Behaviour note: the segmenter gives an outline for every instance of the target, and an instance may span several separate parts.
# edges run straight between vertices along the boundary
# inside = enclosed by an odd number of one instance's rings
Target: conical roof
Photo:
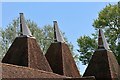
[[[40,47],[37,42],[35,38],[29,36],[31,36],[31,33],[28,27],[26,27],[27,25],[26,26],[24,20],[22,23],[23,27],[22,25],[23,29],[22,27],[23,35],[25,36],[16,37],[16,38],[12,44],[2,60],[3,63],[6,63],[20,66],[24,66],[33,68],[42,70],[47,71],[52,71],[49,65],[49,64],[46,59],[45,56],[44,56],[42,51],[41,51]]]
[[[100,28],[99,32],[98,43],[98,48],[94,53],[92,56],[92,57],[85,72],[83,76],[95,76],[96,80],[120,80],[120,68],[115,56],[114,55],[110,49],[107,42],[105,38],[102,30]]]
[[[63,39],[56,39],[58,40],[54,43],[52,43],[48,49],[46,54],[45,55],[54,73],[61,74],[59,75],[64,75],[70,77],[80,77],[80,75],[74,60],[69,48],[67,44],[65,44]],[[58,28],[53,28],[56,30],[54,31],[59,31],[58,25],[57,27],[56,24],[57,26],[57,22],[54,22],[54,27],[56,27]],[[60,33],[59,35],[55,35],[55,37],[61,38],[62,36]],[[60,32],[55,32],[58,33]]]

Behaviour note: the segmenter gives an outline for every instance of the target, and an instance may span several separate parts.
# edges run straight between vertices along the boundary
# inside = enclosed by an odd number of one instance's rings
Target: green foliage
[[[119,52],[117,48],[118,47],[117,43],[116,45],[118,36],[120,33],[120,9],[119,2],[118,4],[112,5],[110,4],[105,7],[101,12],[100,10],[99,16],[94,22],[93,24],[94,28],[103,28],[105,32],[106,37],[110,45],[111,50],[115,53],[116,57],[120,54],[120,50]]]
[[[96,30],[94,34],[92,34],[93,40],[97,39],[97,37],[98,31],[97,33],[98,28],[102,28],[104,31],[105,37],[106,35],[107,40],[110,45],[111,50],[112,50],[116,57],[119,63],[120,63],[120,48],[118,44],[117,45],[117,40],[118,36],[120,33],[120,2],[117,4],[112,5],[110,4],[108,5],[99,12],[98,17],[98,18],[94,20],[93,25],[93,26],[95,29]],[[90,52],[94,52],[90,49],[88,49],[89,46],[93,47],[95,49],[92,44],[87,42],[88,41],[91,40],[92,43],[92,39],[88,38],[88,39],[86,42],[86,39],[82,38],[80,38],[80,42],[79,40],[78,45],[81,45],[79,46],[80,48],[80,50],[79,52],[85,54],[82,56],[86,58],[85,59],[89,62],[89,58],[90,58],[92,54],[90,53],[91,54],[86,57],[85,53],[86,55],[88,51]],[[80,59],[83,63],[87,64],[88,63],[84,62],[84,60],[80,55]],[[85,45],[86,46],[80,46],[84,44],[83,43],[83,41]],[[81,49],[85,49],[83,50],[81,50]]]
[[[18,31],[17,27],[19,24],[18,23],[18,19],[14,20],[13,21],[13,22],[7,26],[8,27],[4,30],[2,29],[0,30],[1,36],[0,34],[1,38],[1,50],[2,48],[1,52],[0,56],[2,56],[0,58],[2,58],[8,49],[8,48],[15,38],[19,33],[16,31]]]
[[[116,57],[117,58],[119,65],[120,63],[120,41],[117,46],[116,50],[118,54]]]
[[[2,45],[1,40],[2,42],[1,38],[0,36],[0,60],[1,60],[3,51],[2,49]],[[0,29],[0,35],[1,37],[1,27]]]
[[[82,61],[82,62],[85,66],[89,61],[91,57],[91,56],[96,48],[97,46],[96,47],[97,44],[95,40],[96,39],[93,39],[88,36],[83,36],[81,37],[77,40],[78,44],[78,46],[81,48],[77,51],[80,52],[81,56],[80,54],[79,60]]]
[[[55,40],[53,38],[54,34],[53,27],[50,25],[46,25],[41,28],[34,22],[30,20],[26,20],[26,22],[28,26],[29,27],[32,34],[36,39],[42,50],[44,54],[45,54],[47,50],[51,43],[52,42]],[[10,46],[16,37],[20,35],[19,18],[17,18],[13,20],[4,30],[0,30],[1,36],[0,51],[1,51],[0,55],[0,58],[2,58],[7,51]],[[67,42],[72,52],[73,52],[73,45],[70,43],[68,43],[66,36],[65,39]]]
[[[50,45],[54,40],[54,34],[53,27],[52,27],[49,25],[45,25],[42,30],[42,34],[44,35],[42,39],[41,44],[40,44],[43,51],[46,52],[46,51],[49,47]],[[46,46],[44,46],[45,43]]]

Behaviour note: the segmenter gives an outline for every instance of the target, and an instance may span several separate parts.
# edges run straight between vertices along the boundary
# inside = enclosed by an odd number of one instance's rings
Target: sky
[[[91,33],[95,33],[93,32],[95,31],[92,25],[94,20],[97,19],[98,15],[98,14],[104,7],[110,3],[111,2],[2,2],[2,28],[6,28],[7,25],[14,19],[18,17],[19,17],[19,13],[24,13],[25,18],[28,19],[29,19],[37,23],[39,27],[43,27],[43,26],[48,24],[53,25],[53,21],[56,20],[61,31],[64,32],[65,32],[65,36],[67,37],[68,41],[72,43],[74,46],[74,50],[77,54],[78,53],[77,50],[78,49],[80,48],[77,46],[77,40],[79,37],[84,35],[91,36]],[[80,73],[83,74],[85,70],[86,66],[85,66],[80,63],[79,64]],[[112,4],[114,4],[113,2]]]

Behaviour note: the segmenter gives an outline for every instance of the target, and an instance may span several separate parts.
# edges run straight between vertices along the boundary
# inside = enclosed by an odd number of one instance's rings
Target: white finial
[[[61,32],[60,31],[58,27],[57,21],[53,21],[54,25],[54,36],[55,42],[60,42],[65,43],[65,41],[63,37]]]
[[[98,42],[98,46],[103,46],[106,50],[110,50],[109,46],[106,39],[105,38],[104,34],[102,30],[103,29],[99,29],[99,37]],[[101,43],[101,41],[102,41],[102,42]]]
[[[22,31],[22,35],[24,35],[30,37],[33,35],[31,34],[30,30],[25,22],[24,16],[23,13],[20,13],[20,18],[21,22],[20,20],[21,24],[20,22],[22,30],[20,31]]]

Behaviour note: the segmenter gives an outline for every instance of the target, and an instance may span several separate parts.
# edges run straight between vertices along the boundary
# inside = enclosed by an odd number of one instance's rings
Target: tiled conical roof
[[[80,75],[74,60],[71,53],[69,48],[67,44],[64,43],[64,39],[63,39],[61,34],[60,33],[59,35],[59,31],[56,20],[54,23],[54,28],[56,32],[55,33],[58,33],[58,34],[55,35],[55,37],[57,40],[56,42],[51,44],[47,51],[46,55],[45,55],[54,73],[61,74],[59,75],[64,75],[70,77],[80,77]]]
[[[92,57],[84,74],[84,76],[95,76],[96,80],[120,80],[120,68],[115,56],[114,55],[110,49],[107,42],[105,38],[102,30],[100,28],[99,32],[98,43],[98,48],[94,53],[92,56]]]
[[[24,66],[38,69],[46,71],[52,71],[49,65],[49,64],[46,59],[44,55],[43,54],[43,53],[40,48],[40,47],[37,42],[35,38],[29,36],[32,36],[30,31],[26,24],[25,24],[24,20],[23,20],[21,26],[22,24],[22,30],[23,36],[17,37],[14,41],[9,49],[5,55],[5,56],[2,61],[4,63],[6,63],[20,66]],[[19,18],[22,18],[21,21],[23,18],[23,14],[20,14],[21,17]]]

